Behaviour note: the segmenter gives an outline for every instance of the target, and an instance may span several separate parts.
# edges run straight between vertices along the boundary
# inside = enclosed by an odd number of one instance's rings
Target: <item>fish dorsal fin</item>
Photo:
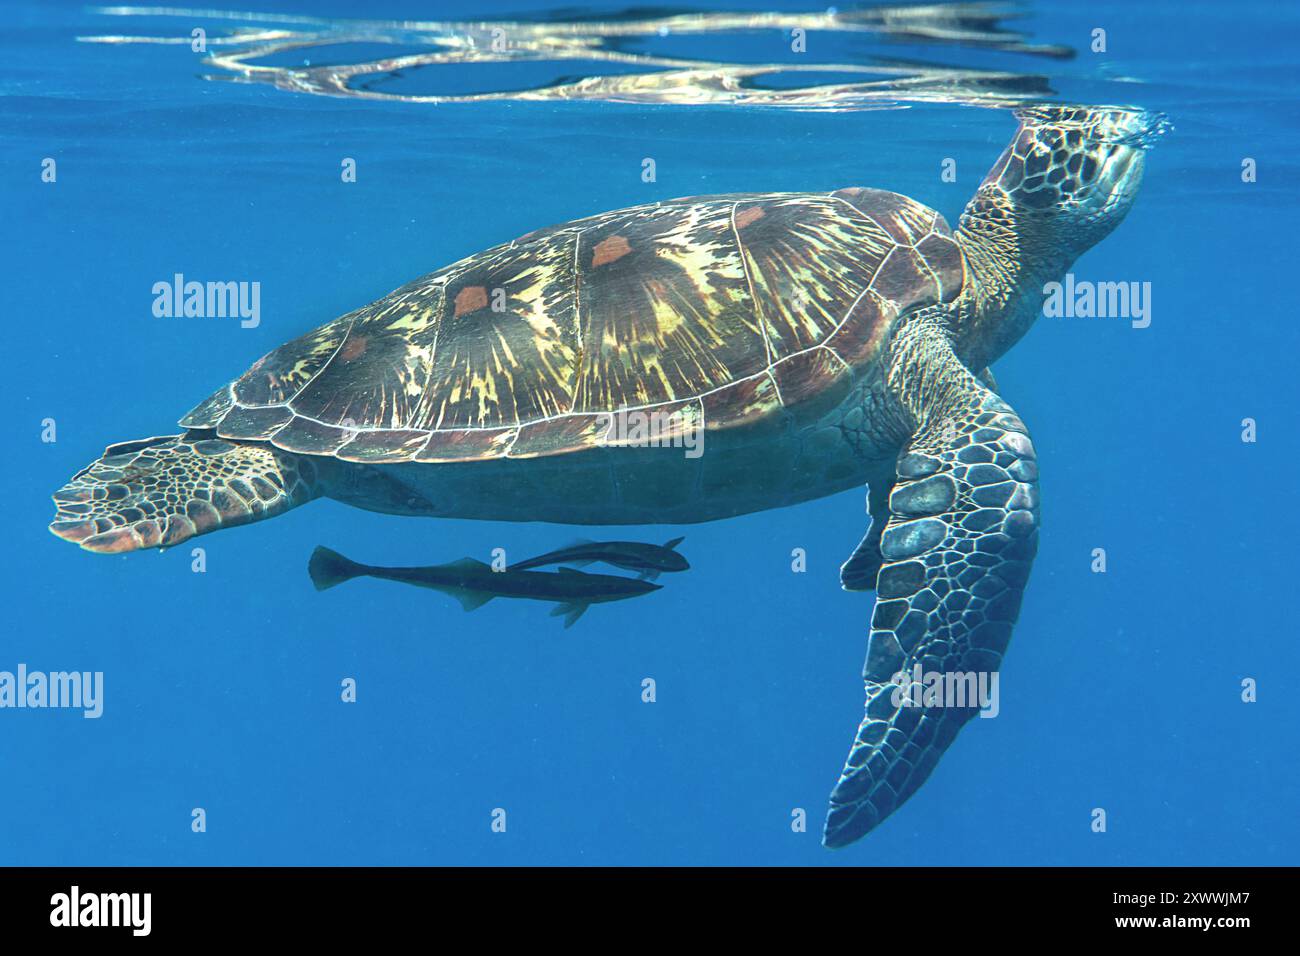
[[[558,572],[562,575],[574,575],[585,576],[583,572],[574,569],[566,566],[562,566],[558,568]]]
[[[463,571],[480,571],[491,570],[490,565],[472,558],[467,557],[441,566],[443,568],[448,570]]]
[[[673,550],[684,540],[684,535],[670,540],[663,545],[664,549]]]

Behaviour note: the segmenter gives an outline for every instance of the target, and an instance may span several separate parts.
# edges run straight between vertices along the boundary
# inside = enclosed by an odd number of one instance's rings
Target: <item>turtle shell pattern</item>
[[[964,281],[963,258],[942,215],[904,196],[877,190],[851,188],[829,193],[744,194],[681,199],[620,210],[540,230],[428,274],[271,352],[180,420],[184,427],[213,429],[225,438],[268,441],[284,450],[368,463],[461,461],[553,455],[609,443],[609,412],[639,409],[670,414],[659,420],[724,428],[750,423],[840,387],[877,358],[898,315],[913,306],[955,299]]]

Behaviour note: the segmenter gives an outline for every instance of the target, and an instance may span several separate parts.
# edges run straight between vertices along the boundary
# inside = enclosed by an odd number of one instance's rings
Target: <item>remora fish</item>
[[[564,567],[557,572],[518,571],[514,569],[498,572],[485,563],[469,558],[437,566],[396,568],[371,566],[357,563],[330,549],[318,545],[310,558],[308,571],[317,590],[324,590],[356,577],[367,576],[401,582],[440,591],[456,597],[466,611],[472,611],[496,597],[522,598],[558,602],[551,616],[564,614],[567,629],[594,603],[610,602],[638,596],[660,589],[660,585],[620,576],[585,573]]]
[[[516,571],[554,564],[568,564],[583,566],[598,561],[627,570],[639,572],[641,580],[655,580],[660,573],[689,570],[690,566],[685,557],[674,550],[685,538],[677,537],[660,546],[641,542],[621,541],[599,542],[582,539],[564,548],[513,564],[509,568]]]

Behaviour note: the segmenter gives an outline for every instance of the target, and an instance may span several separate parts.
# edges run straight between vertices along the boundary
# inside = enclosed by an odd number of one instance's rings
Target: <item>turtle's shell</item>
[[[363,462],[436,462],[547,455],[589,448],[607,439],[610,412],[634,409],[699,416],[709,430],[747,423],[845,386],[855,372],[875,361],[898,314],[913,306],[956,298],[963,281],[963,259],[942,216],[897,193],[853,188],[826,194],[759,194],[691,198],[630,208],[540,230],[427,275],[266,355],[181,420],[183,427],[211,428],[226,438],[266,440],[285,450]]]

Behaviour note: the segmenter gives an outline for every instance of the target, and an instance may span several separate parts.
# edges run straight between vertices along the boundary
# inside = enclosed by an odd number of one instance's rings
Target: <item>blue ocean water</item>
[[[0,710],[0,864],[1294,864],[1299,862],[1297,727],[1294,542],[1300,337],[1286,291],[1294,260],[1300,145],[1294,89],[1300,33],[1294,9],[1271,3],[1033,3],[1008,24],[1037,43],[1074,47],[1075,58],[809,30],[807,55],[832,63],[928,63],[1040,76],[1065,101],[1134,104],[1166,113],[1174,128],[1149,155],[1142,195],[1121,229],[1075,264],[1080,280],[1150,282],[1152,323],[1045,317],[995,368],[1001,393],[1028,423],[1041,461],[1044,520],[1039,555],[1002,674],[1000,716],[969,724],[918,794],[864,841],[834,854],[818,845],[825,804],[862,713],[861,673],[873,597],[840,590],[837,569],[866,528],[862,491],[712,524],[624,529],[604,535],[660,541],[682,534],[693,568],[647,598],[593,609],[568,631],[539,604],[495,601],[470,615],[439,594],[367,579],[318,595],[304,569],[317,543],[378,564],[415,565],[545,551],[591,531],[557,526],[387,517],[322,500],[273,520],[201,539],[207,571],[193,573],[190,546],[111,557],[89,555],[47,534],[51,493],[113,442],[173,432],[176,418],[271,348],[439,266],[539,227],[636,203],[707,193],[885,187],[929,203],[953,221],[1015,128],[1009,113],[944,102],[902,102],[906,109],[802,111],[757,106],[495,101],[433,104],[326,97],[201,78],[216,72],[185,44],[78,43],[77,37],[283,27],[194,15],[109,14],[73,4],[12,2],[0,14],[0,236],[6,296],[2,495],[6,507],[0,669],[103,671],[104,715],[93,721],[72,710]],[[151,286],[174,275],[261,282],[261,322],[153,317]],[[241,1],[240,8],[333,18],[512,19],[545,13],[540,3]],[[743,62],[790,59],[786,29],[685,38],[672,55]],[[590,69],[578,63],[518,72],[487,62],[438,81],[443,92],[517,88]],[[694,9],[758,10],[757,0],[720,0]],[[340,182],[341,158],[357,160],[357,182]],[[807,552],[807,573],[791,572],[792,550]],[[41,181],[44,158],[57,160],[57,182]],[[339,699],[346,678],[357,682],[356,703]],[[206,811],[207,832],[192,832],[193,809]],[[781,10],[817,12],[819,5],[787,0]],[[1243,419],[1256,422],[1257,441],[1242,442]],[[491,828],[495,808],[507,811],[506,833]],[[643,679],[655,680],[656,702],[642,702]]]

